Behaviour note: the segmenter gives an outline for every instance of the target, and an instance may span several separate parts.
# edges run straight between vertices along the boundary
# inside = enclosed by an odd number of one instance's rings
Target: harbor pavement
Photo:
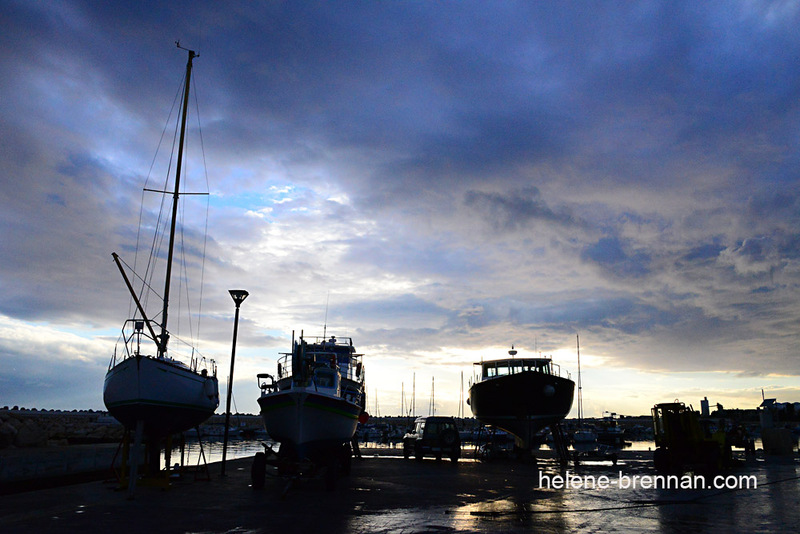
[[[139,533],[229,533],[319,532],[334,533],[500,532],[792,532],[800,521],[800,467],[797,456],[776,460],[760,457],[749,460],[724,476],[722,488],[676,487],[669,489],[652,487],[654,476],[651,452],[622,452],[616,465],[608,461],[586,462],[563,469],[554,459],[545,457],[534,463],[460,461],[406,460],[391,451],[362,451],[364,459],[353,461],[350,475],[339,479],[334,491],[327,491],[322,476],[293,481],[273,473],[261,490],[250,486],[251,457],[226,462],[226,477],[219,476],[220,464],[210,464],[208,480],[197,480],[192,472],[173,479],[169,489],[139,485],[132,498],[113,481],[84,483],[5,495],[0,501],[0,533],[64,533],[107,532],[116,534]],[[733,481],[756,482],[756,487],[736,486]]]

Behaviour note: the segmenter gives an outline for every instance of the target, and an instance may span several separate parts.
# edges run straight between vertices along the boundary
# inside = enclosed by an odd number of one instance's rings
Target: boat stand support
[[[570,461],[567,441],[560,423],[557,423],[551,426],[551,430],[557,455],[562,468],[567,466]]]
[[[139,454],[141,450],[144,428],[144,421],[137,420],[134,441],[134,445],[130,452],[130,459],[129,463],[130,467],[130,473],[128,481],[128,493],[127,498],[132,500],[135,496],[135,491],[138,474],[139,458]]]
[[[211,479],[210,471],[208,465],[204,451],[202,436],[200,432],[200,428],[196,427],[199,448],[200,450],[196,466],[194,471],[195,477],[195,481],[199,480],[210,481]]]

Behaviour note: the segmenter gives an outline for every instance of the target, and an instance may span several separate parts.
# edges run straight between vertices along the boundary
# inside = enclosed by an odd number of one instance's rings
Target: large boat
[[[560,367],[549,358],[516,358],[517,351],[511,348],[509,358],[477,362],[473,364],[479,369],[469,389],[468,403],[474,416],[484,424],[500,428],[514,435],[516,443],[520,448],[529,449],[535,442],[535,436],[542,428],[558,423],[566,417],[572,406],[575,384],[571,379],[560,376]]]
[[[142,298],[137,294],[117,253],[111,254],[137,307],[134,317],[125,321],[120,339],[124,348],[119,352],[115,349],[104,382],[103,399],[109,413],[130,430],[135,430],[137,442],[144,437],[153,443],[166,436],[193,428],[210,417],[219,405],[218,381],[214,362],[205,360],[192,348],[186,362],[178,359],[173,348],[168,355],[170,334],[167,328],[168,310],[176,224],[192,62],[196,55],[194,51],[187,50],[189,56],[185,74],[180,131],[180,140],[173,191],[169,192],[173,197],[164,290],[159,323],[148,317]]]
[[[365,412],[364,370],[361,354],[357,353],[351,338],[319,337],[304,339],[301,333],[300,339],[292,342],[292,352],[281,354],[277,366],[277,377],[267,374],[257,374],[262,394],[258,400],[265,428],[271,438],[280,443],[278,456],[291,460],[309,460],[321,462],[339,447],[347,447],[354,436],[360,418]]]

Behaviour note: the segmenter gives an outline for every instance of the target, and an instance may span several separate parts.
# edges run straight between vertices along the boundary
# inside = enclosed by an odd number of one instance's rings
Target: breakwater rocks
[[[74,445],[78,444],[109,443],[119,442],[123,438],[124,427],[106,412],[98,411],[60,411],[13,409],[0,409],[0,449]]]
[[[111,443],[118,443],[124,438],[124,427],[114,418],[104,411],[67,411],[8,408],[0,408],[0,449]],[[231,438],[239,437],[248,432],[263,431],[263,422],[260,416],[249,414],[233,414],[230,420]],[[217,413],[200,426],[201,434],[205,437],[223,437],[225,416]]]

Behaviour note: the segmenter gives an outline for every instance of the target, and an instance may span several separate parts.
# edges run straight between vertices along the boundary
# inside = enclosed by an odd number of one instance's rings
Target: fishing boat
[[[277,376],[257,374],[261,395],[258,402],[266,431],[273,440],[280,443],[279,457],[291,460],[309,460],[320,462],[337,456],[330,453],[348,446],[354,435],[360,418],[366,422],[363,355],[357,353],[351,338],[319,337],[304,339],[301,332],[300,340],[292,341],[292,352],[281,354],[277,366]]]
[[[104,381],[103,398],[108,412],[129,430],[135,430],[137,443],[144,437],[153,443],[166,436],[193,428],[210,417],[219,405],[218,383],[215,362],[201,357],[192,347],[186,361],[178,358],[175,350],[167,348],[171,336],[167,325],[177,215],[192,63],[197,54],[188,49],[188,60],[184,81],[180,135],[173,191],[157,191],[173,197],[163,295],[160,310],[160,322],[156,322],[146,311],[142,296],[136,292],[119,256],[114,252],[112,256],[135,303],[136,311],[133,318],[124,321],[121,338],[122,351],[115,349]]]
[[[500,428],[514,435],[518,448],[529,449],[537,441],[536,434],[545,427],[556,424],[565,418],[572,406],[575,384],[572,380],[561,376],[560,367],[549,358],[516,358],[517,351],[512,347],[507,358],[474,363],[477,369],[468,391],[468,402],[473,414],[481,423]]]

